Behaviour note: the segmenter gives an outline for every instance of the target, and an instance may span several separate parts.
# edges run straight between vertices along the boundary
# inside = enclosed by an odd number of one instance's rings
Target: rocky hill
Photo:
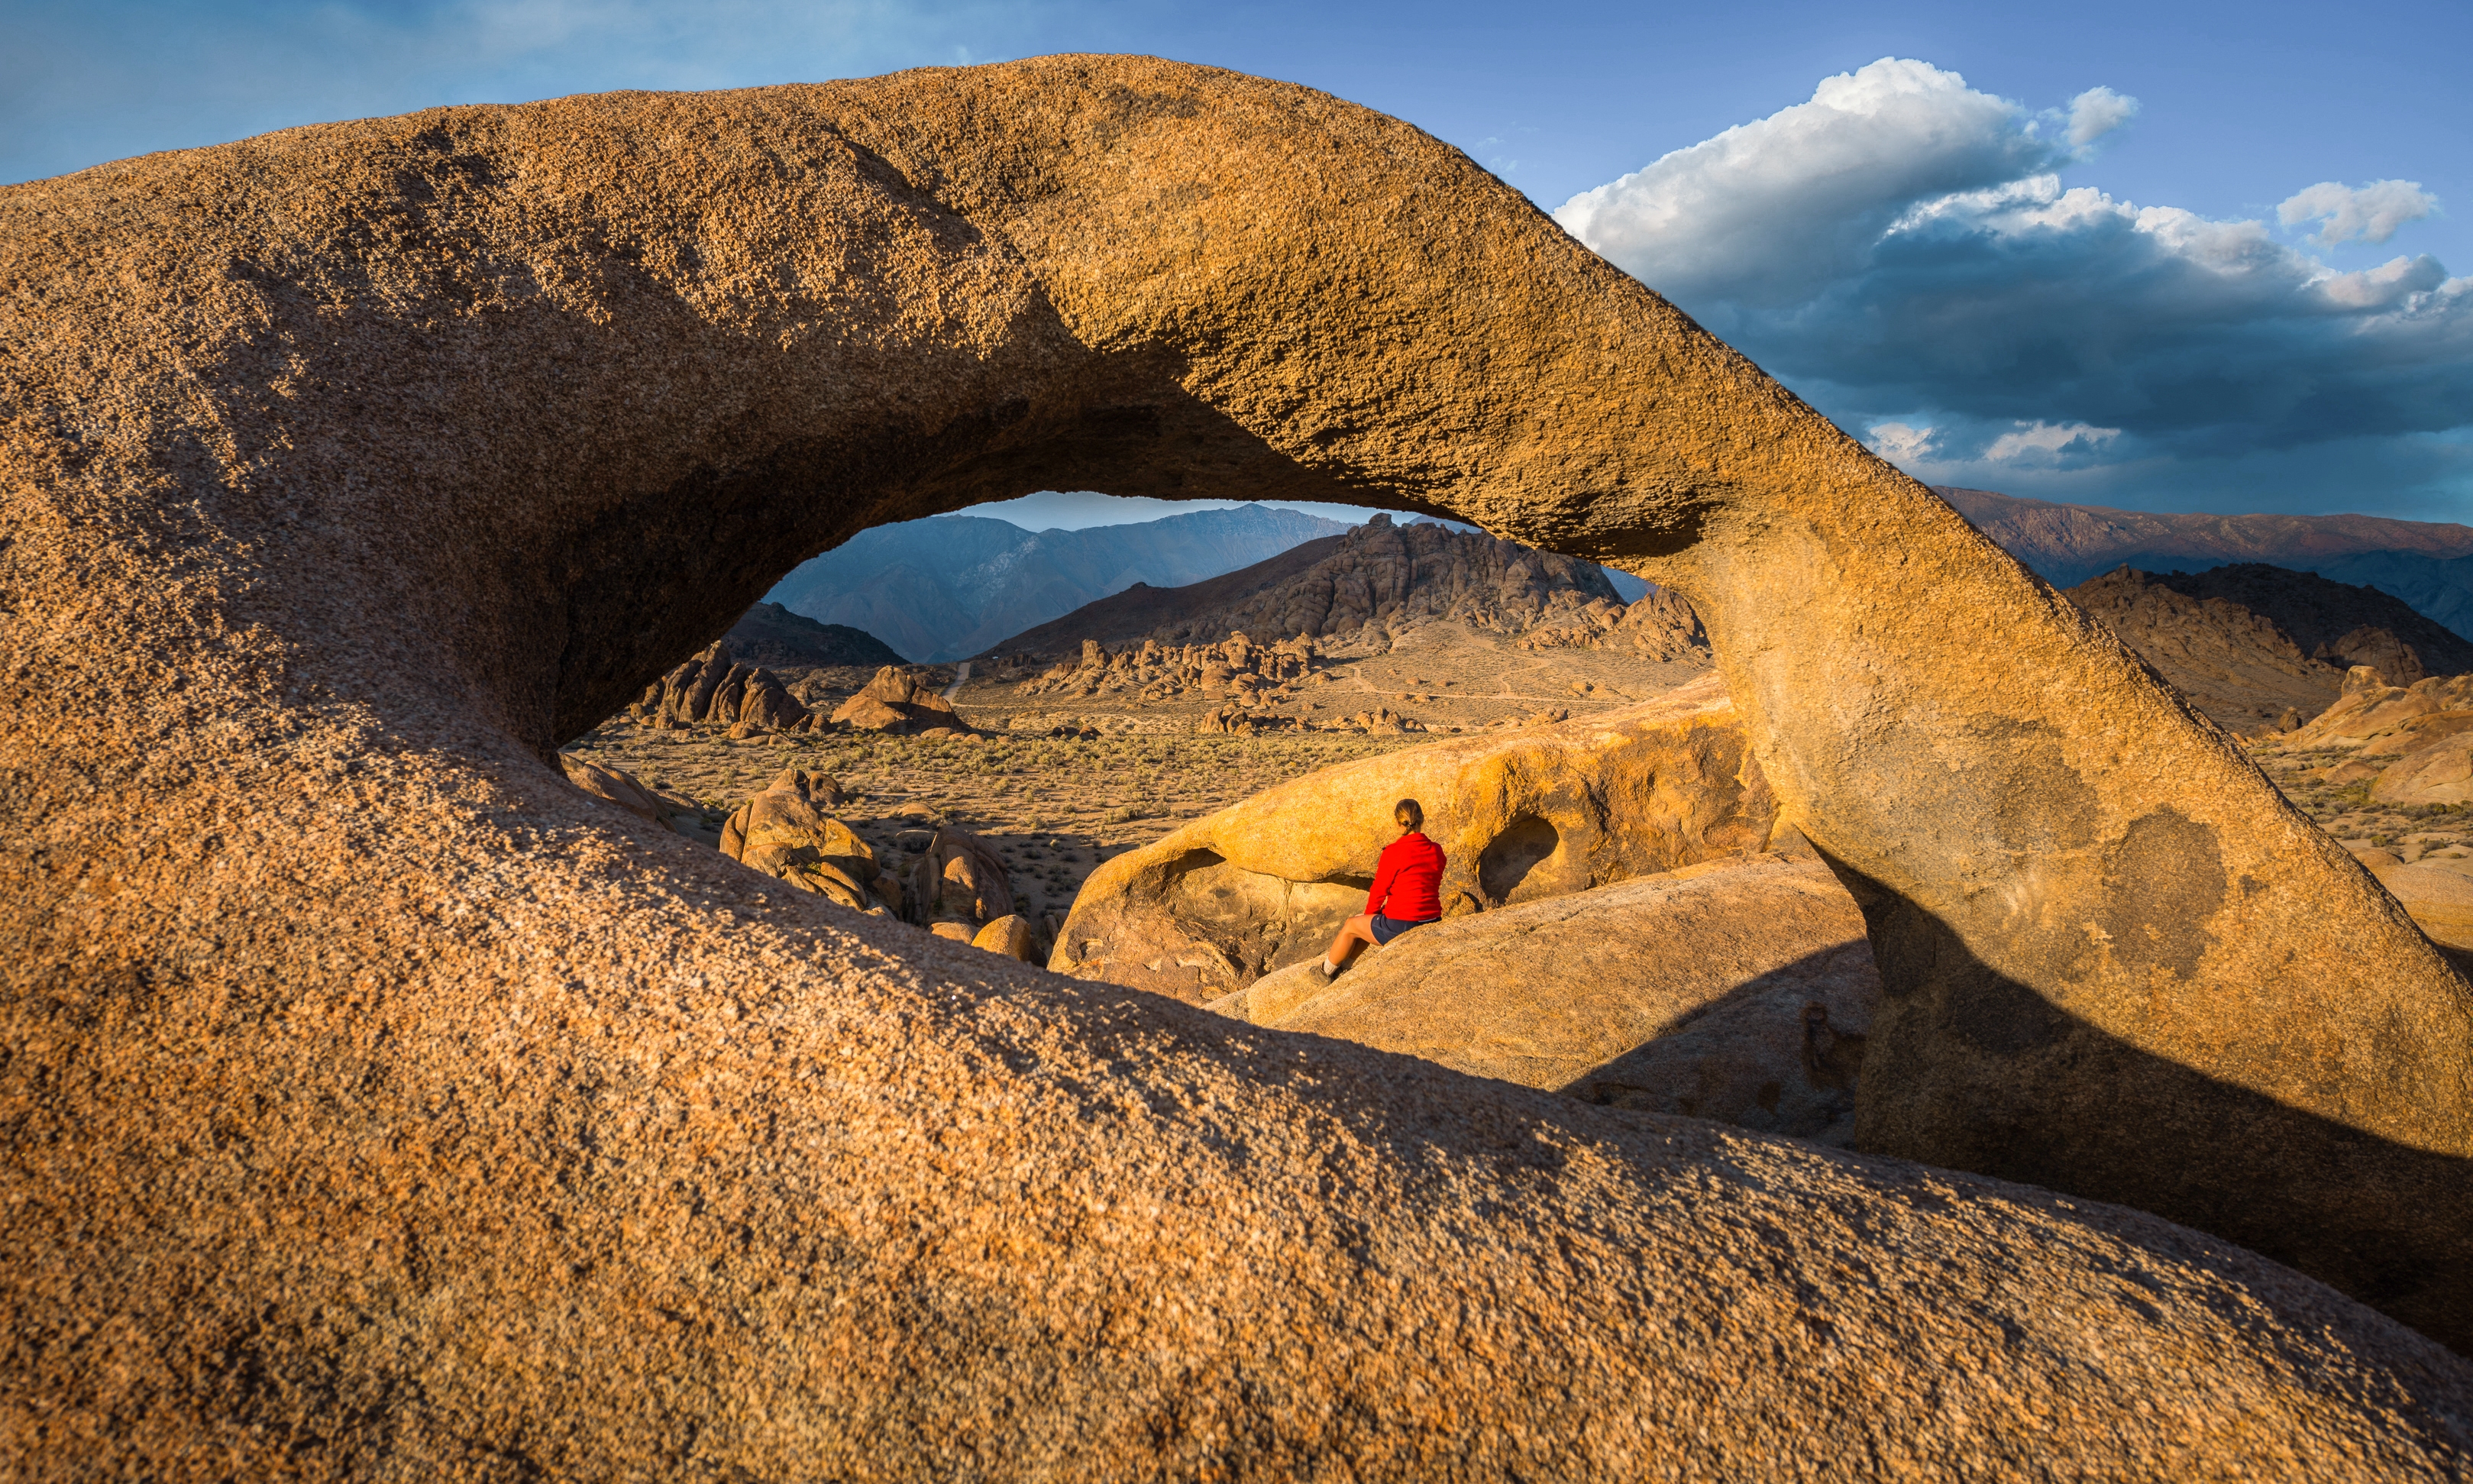
[[[974,654],[1008,636],[1133,585],[1186,586],[1270,559],[1302,543],[1350,529],[1343,521],[1250,504],[1239,509],[1201,511],[1140,523],[1034,533],[996,518],[950,515],[875,527],[793,570],[767,596],[794,612],[875,634],[912,660],[945,660]]]
[[[1216,643],[1239,632],[1261,641],[1301,637],[1382,639],[1393,633],[1436,620],[1453,620],[1513,639],[1549,624],[1577,632],[1565,641],[1586,647],[1608,641],[1630,609],[1668,612],[1649,604],[1624,605],[1602,568],[1437,522],[1396,523],[1380,515],[1345,535],[1307,543],[1269,561],[1201,584],[1171,589],[1137,586],[1014,636],[991,652],[1044,656],[1076,654],[1086,639],[1107,645]],[[1626,632],[1619,642],[1630,645],[1638,635]]]
[[[2200,569],[2227,564],[2264,563],[2381,588],[2461,635],[2473,639],[2473,527],[2353,515],[2330,515],[2154,514],[2028,499],[1957,487],[1934,489],[1986,534],[2055,586],[2073,586],[2125,564],[2144,570]]]
[[[2290,730],[2337,701],[2349,666],[2374,666],[2389,683],[2408,685],[2429,675],[2473,671],[2473,645],[2384,591],[2259,563],[2240,563],[2198,572],[2150,573],[2125,566],[2068,590],[2069,598],[2101,620],[2213,719],[2240,735]]]
[[[827,667],[900,665],[904,658],[870,633],[844,625],[822,623],[771,602],[763,602],[751,609],[729,632],[724,640],[734,657],[748,663],[781,670]]]

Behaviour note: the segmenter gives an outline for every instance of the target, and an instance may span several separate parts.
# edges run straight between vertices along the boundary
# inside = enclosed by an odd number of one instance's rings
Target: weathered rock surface
[[[1,646],[12,725],[0,734],[1,1449],[16,1476],[1464,1476],[1737,1478],[1812,1472],[2461,1477],[2473,1401],[2463,1360],[2253,1253],[2084,1195],[2136,1197],[2305,1264],[2438,1334],[2464,1335],[2464,988],[2392,902],[2104,635],[1915,486],[1431,136],[1301,88],[1146,60],[1059,59],[805,88],[583,98],[306,129],[1,189]],[[1568,1100],[1046,974],[793,891],[576,795],[545,759],[733,620],[780,574],[764,554],[1066,481],[1132,494],[1319,497],[1450,512],[1512,539],[1630,566],[1691,596],[1785,811],[1859,879],[1886,993],[1865,1052],[1858,1140],[2077,1187],[2077,1197]]]
[[[808,711],[768,669],[737,660],[727,641],[717,641],[649,686],[629,709],[631,714],[660,726],[715,725],[724,727],[744,726],[753,730],[787,730],[806,723]]]
[[[1415,797],[1448,863],[1441,892],[1447,915],[1561,895],[1756,849],[1768,837],[1772,804],[1721,682],[1713,675],[1660,699],[1555,727],[1451,739],[1328,769],[1264,792],[1106,863],[1084,883],[1049,963],[1051,969],[1205,1002],[1236,991],[1265,971],[1319,954],[1343,920],[1361,911],[1380,851],[1399,834],[1390,813],[1397,799]]]
[[[973,941],[984,926],[1014,914],[1016,905],[1008,872],[999,854],[976,836],[949,826],[937,827],[930,842],[912,864],[906,893],[910,916],[924,925],[946,920],[967,923],[964,941]]]
[[[1436,922],[1365,951],[1333,981],[1310,960],[1272,973],[1209,1008],[1261,1026],[1309,1032],[1420,1057],[1473,1074],[1565,1092],[1591,1103],[1702,1117],[1768,1132],[1842,1143],[1851,1139],[1861,1048],[1881,994],[1861,912],[1821,862],[1757,854]]]
[[[967,730],[967,727],[942,694],[934,672],[919,667],[889,664],[881,668],[868,685],[845,701],[831,715],[830,723],[862,730],[925,734],[939,730]]]
[[[885,879],[872,849],[851,829],[823,811],[846,801],[833,778],[794,768],[785,769],[767,788],[734,811],[723,826],[719,844],[722,853],[754,869],[861,912],[880,903],[899,909],[903,894]]]
[[[2464,804],[2473,802],[2473,674],[2429,678],[2408,686],[2391,685],[2367,665],[2351,670],[2340,700],[2282,741],[2287,750],[2321,754],[2317,776],[2338,782],[2370,779],[2370,796],[2381,802],[2403,805]]]
[[[1030,961],[1035,935],[1029,920],[1018,914],[1007,914],[989,922],[972,938],[973,947],[1001,954],[1019,961]]]
[[[668,802],[627,772],[561,752],[557,761],[568,781],[584,792],[665,828],[674,828],[673,808]]]

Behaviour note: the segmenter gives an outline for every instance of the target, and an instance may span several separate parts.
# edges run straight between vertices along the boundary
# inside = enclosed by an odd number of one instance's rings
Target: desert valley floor
[[[629,773],[684,806],[675,823],[696,837],[714,842],[726,816],[788,766],[831,774],[853,801],[835,814],[889,862],[915,852],[937,824],[976,833],[999,850],[1033,920],[1060,919],[1093,868],[1104,860],[1271,786],[1333,764],[1463,733],[1589,715],[1663,694],[1705,672],[1693,663],[1646,661],[1596,649],[1531,650],[1461,623],[1444,622],[1410,630],[1398,638],[1332,645],[1315,682],[1270,707],[1315,729],[1234,735],[1198,730],[1223,700],[1216,692],[1153,703],[1123,695],[1025,695],[1021,678],[961,678],[951,699],[972,735],[930,737],[877,734],[774,733],[732,738],[719,726],[657,729],[618,716],[578,740],[568,751]],[[2459,806],[2382,804],[2369,797],[2369,774],[2347,748],[2294,746],[2272,734],[2249,740],[2253,757],[2294,803],[2353,851],[2473,873],[2473,814]],[[851,667],[808,672],[819,706],[858,690],[874,672]],[[1404,727],[1345,728],[1342,718],[1388,709]],[[929,667],[936,682],[954,685],[957,667]]]

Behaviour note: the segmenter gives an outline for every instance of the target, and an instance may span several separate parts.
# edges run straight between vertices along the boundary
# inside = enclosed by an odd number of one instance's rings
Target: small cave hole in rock
[[[1500,906],[1513,900],[1535,868],[1553,855],[1560,845],[1560,835],[1550,822],[1530,814],[1516,820],[1480,853],[1477,879],[1490,906]]]

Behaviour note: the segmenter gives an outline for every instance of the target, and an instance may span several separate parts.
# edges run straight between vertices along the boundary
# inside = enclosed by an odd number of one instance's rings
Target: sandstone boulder
[[[584,792],[665,828],[674,828],[675,807],[625,771],[562,752],[558,756],[559,766],[568,781]]]
[[[2379,802],[2401,804],[2459,804],[2473,802],[2473,710],[2454,714],[2462,718],[2461,725],[2433,738],[2434,728],[2425,730],[2415,738],[2423,743],[2379,773],[2370,793]]]
[[[1008,914],[987,923],[971,940],[973,946],[1025,962],[1031,960],[1034,932],[1029,920],[1019,914]]]
[[[660,727],[674,728],[700,724],[748,729],[741,735],[763,730],[789,730],[804,725],[808,710],[778,677],[764,667],[736,660],[727,641],[715,641],[692,658],[678,665],[643,692],[628,708],[629,714]]]
[[[2473,859],[2461,855],[2419,859],[2409,863],[2385,850],[2361,852],[2364,864],[2435,941],[2457,950],[2473,950]]]
[[[1445,740],[1326,770],[1264,792],[1100,865],[1079,893],[1048,966],[1057,971],[1161,992],[1194,1003],[1219,998],[1271,969],[1319,954],[1341,922],[1361,910],[1377,858],[1398,832],[1390,814],[1397,799],[1416,797],[1449,863],[1441,890],[1447,913],[1471,912],[1567,894],[1758,848],[1766,839],[1773,806],[1721,682],[1710,676],[1657,700],[1555,727]]]
[[[1261,1026],[1303,1031],[1421,1057],[1466,1072],[1565,1092],[1587,1102],[1689,1115],[1840,1144],[1851,1141],[1862,1043],[1879,1003],[1880,987],[1860,911],[1821,862],[1765,854],[1721,860],[1412,929],[1380,949],[1365,949],[1337,979],[1326,981],[1312,959],[1271,973],[1209,1008]]]
[[[721,852],[754,869],[857,910],[866,910],[886,895],[878,886],[879,870],[872,849],[849,827],[822,811],[845,801],[837,783],[829,776],[811,774],[793,767],[784,770],[766,789],[738,808],[724,825],[720,840]]]
[[[849,698],[832,715],[831,722],[857,730],[888,732],[924,731],[933,729],[966,730],[937,682],[935,672],[917,666],[889,665],[881,667],[869,684]]]
[[[957,920],[968,921],[964,941],[972,940],[983,926],[1015,913],[1008,870],[996,850],[974,835],[948,826],[938,827],[910,869],[906,891],[910,915],[922,923]]]

